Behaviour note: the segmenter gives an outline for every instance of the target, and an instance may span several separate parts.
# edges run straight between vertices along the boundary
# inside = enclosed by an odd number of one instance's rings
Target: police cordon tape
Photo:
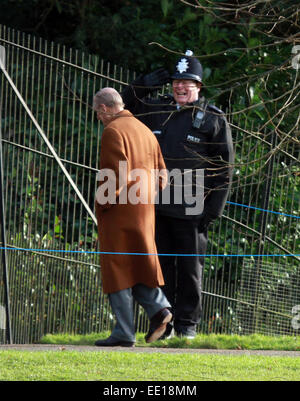
[[[295,257],[300,257],[300,254],[179,254],[157,253],[153,253],[131,252],[117,252],[95,251],[75,250],[41,249],[28,248],[12,247],[0,247],[0,250],[21,251],[39,252],[44,253],[49,252],[56,253],[54,252],[61,253],[66,253],[89,254],[122,255],[145,256],[175,256],[198,257],[257,257],[286,257],[290,256]]]
[[[59,253],[66,253],[89,254],[95,254],[118,255],[148,256],[170,256],[201,257],[289,257],[300,257],[300,254],[236,254],[185,254],[153,253],[127,252],[112,252],[96,251],[74,250],[64,250],[42,249],[25,248],[15,247],[0,247],[0,250],[19,251],[26,251],[46,253],[46,252]],[[227,201],[228,204],[240,206],[247,208],[285,216],[299,219],[300,216],[298,216],[287,214],[281,212],[277,212],[259,208],[243,204]]]
[[[280,212],[273,211],[266,209],[264,209],[253,206],[237,203],[229,201],[225,202],[228,204],[235,205],[243,207],[260,211],[262,211],[275,214],[280,215],[287,217],[290,217],[298,219],[300,218],[300,216],[293,215]]]

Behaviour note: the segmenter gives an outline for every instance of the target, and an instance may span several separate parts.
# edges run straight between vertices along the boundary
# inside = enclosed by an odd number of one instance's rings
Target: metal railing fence
[[[14,343],[38,342],[46,333],[87,333],[109,330],[114,322],[108,302],[101,289],[101,270],[99,260],[96,226],[89,210],[93,211],[101,132],[101,126],[96,120],[91,107],[94,93],[104,86],[113,86],[119,91],[134,78],[134,74],[105,62],[96,56],[85,54],[8,28],[0,25],[0,45],[5,48],[5,64],[7,73],[34,117],[36,124],[7,77],[0,70],[0,126],[3,161],[3,189],[1,196],[6,222],[1,240],[1,248],[7,247],[0,269],[0,344],[7,341],[7,312],[9,308],[12,339]],[[292,324],[292,307],[300,305],[299,226],[299,177],[296,173],[299,166],[297,144],[286,141],[274,152],[276,136],[267,129],[258,135],[251,131],[241,116],[229,113],[236,153],[236,163],[232,191],[223,216],[211,229],[209,247],[203,277],[203,316],[198,330],[205,333],[230,333],[299,334]],[[148,323],[143,311],[136,304],[135,311],[137,330],[147,331]],[[5,290],[6,280],[9,285],[9,295]]]

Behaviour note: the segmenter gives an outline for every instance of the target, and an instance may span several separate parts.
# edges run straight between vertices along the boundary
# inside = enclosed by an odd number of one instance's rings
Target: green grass
[[[270,337],[257,334],[246,336],[212,334],[208,335],[202,334],[198,334],[194,340],[189,340],[185,338],[181,338],[175,337],[169,340],[157,341],[149,345],[152,347],[175,348],[225,349],[252,350],[277,350],[300,351],[300,336],[284,336]],[[85,335],[74,335],[66,334],[46,335],[41,339],[41,343],[46,344],[62,344],[85,345],[94,345],[94,342],[98,339],[105,338],[110,334],[107,332],[105,333],[96,333]],[[136,346],[141,347],[150,346],[144,342],[144,334],[138,333]]]
[[[287,356],[235,355],[224,355],[189,353],[162,353],[158,351],[147,353],[130,351],[125,348],[121,351],[89,351],[83,352],[75,351],[62,347],[52,351],[33,351],[0,350],[0,380],[5,381],[272,381],[300,381],[300,358]],[[193,340],[182,339],[176,338],[152,343],[151,347],[188,348],[232,349],[257,350],[265,349],[272,350],[300,350],[300,337],[270,337],[258,335],[245,336],[213,335],[199,335]],[[96,339],[108,337],[109,333],[83,335],[47,335],[40,342],[44,344],[79,345],[93,345]],[[144,335],[139,333],[137,337],[137,347],[145,347]]]
[[[271,381],[300,381],[300,359],[293,357],[271,357],[243,355],[239,356],[231,356],[188,354],[136,353],[125,351],[105,352],[51,351],[39,352],[5,350],[0,352],[0,380],[5,381],[191,381]]]

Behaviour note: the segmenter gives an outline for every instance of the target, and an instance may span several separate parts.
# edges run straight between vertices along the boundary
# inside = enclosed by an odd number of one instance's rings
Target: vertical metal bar
[[[9,275],[8,270],[8,264],[6,248],[7,247],[6,238],[6,231],[5,212],[4,189],[3,164],[2,141],[2,131],[1,127],[2,115],[2,102],[0,102],[0,212],[1,232],[2,254],[1,256],[3,273],[4,291],[4,297],[6,316],[6,339],[7,343],[12,344],[11,316],[10,301]],[[0,58],[0,70],[5,67],[5,61]]]
[[[15,171],[14,189],[7,187],[7,191],[9,191],[9,198],[6,203],[6,204],[10,209],[7,215],[8,217],[8,229],[7,234],[10,236],[6,238],[13,238],[13,244],[19,246],[23,244],[20,244],[21,238],[17,236],[17,233],[19,225],[17,218],[17,209],[20,210],[19,208],[13,207],[14,203],[15,195],[20,190],[20,178],[19,167],[20,163],[19,159],[20,151],[13,146],[9,155],[9,160],[6,161],[8,175],[10,171]],[[10,139],[15,143],[18,136],[19,118],[17,110],[17,99],[13,94],[12,89],[6,81],[7,95],[9,98],[9,108],[8,119],[13,122],[10,125]],[[13,302],[11,306],[11,317],[12,330],[14,337],[14,342],[18,344],[19,331],[17,327],[19,324],[18,320],[14,317],[18,315],[20,301],[16,301],[17,290],[10,295],[13,297]],[[10,56],[10,61],[7,65],[9,71],[13,76],[13,64],[19,67],[20,53],[19,49],[15,50],[13,46],[9,48]],[[11,36],[7,36],[12,42],[19,43],[20,34],[13,30]],[[13,266],[18,266],[18,253],[14,252],[9,259]],[[14,273],[11,278],[10,281],[11,288],[21,288],[15,285],[17,273]],[[19,82],[19,74],[15,74],[16,84]]]
[[[269,215],[268,210],[269,206],[271,190],[273,174],[275,158],[275,154],[272,154],[268,162],[267,167],[267,173],[266,184],[264,185],[263,198],[262,209],[267,211],[264,211],[262,213],[261,227],[258,250],[258,255],[262,255],[257,258],[255,287],[254,305],[255,303],[253,319],[254,317],[254,332],[257,332],[258,319],[259,303],[259,296],[258,296],[260,284],[260,275],[263,258],[265,243],[266,232]],[[272,145],[271,150],[275,149],[277,142],[277,137],[276,132],[273,132],[271,141]]]
[[[2,250],[2,263],[3,273],[4,289],[4,293],[6,312],[6,340],[8,344],[12,344],[11,318],[10,311],[10,304],[9,283],[9,279],[8,268],[6,247],[5,216],[4,196],[3,175],[3,170],[2,147],[2,139],[1,126],[0,128],[0,204],[1,202],[0,209],[1,233],[1,240],[3,249]]]
[[[90,215],[96,225],[97,225],[96,219],[93,213],[86,202],[70,175],[67,171],[62,162],[58,156],[50,142],[33,115],[16,87],[10,77],[7,73],[5,69],[2,70],[7,80],[11,86],[25,109],[27,113],[30,117],[47,146],[50,151],[54,157],[60,168],[68,179],[69,182],[73,188],[76,194],[84,205],[87,211]]]

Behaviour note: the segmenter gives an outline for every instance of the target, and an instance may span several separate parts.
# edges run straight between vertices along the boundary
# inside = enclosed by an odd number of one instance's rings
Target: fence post
[[[8,344],[12,344],[11,322],[10,315],[10,307],[9,284],[9,280],[7,259],[6,246],[6,236],[5,213],[4,201],[3,168],[2,140],[1,127],[0,128],[0,210],[1,232],[1,236],[2,250],[1,255],[3,272],[4,290],[4,295],[6,315],[6,340]]]
[[[262,204],[261,208],[263,209],[261,222],[259,243],[258,250],[258,256],[256,268],[256,284],[254,300],[254,309],[253,322],[254,332],[257,332],[258,319],[259,303],[260,302],[259,295],[259,290],[261,278],[260,277],[261,267],[263,260],[264,250],[265,246],[266,232],[269,215],[268,211],[271,192],[273,174],[275,159],[275,152],[270,157],[267,166],[267,172],[266,183],[264,186]],[[277,143],[277,139],[276,130],[272,134],[271,145],[272,143],[271,152],[275,149]]]
[[[11,322],[10,315],[10,306],[9,283],[8,266],[7,262],[6,243],[6,234],[5,213],[4,196],[4,192],[3,165],[2,141],[1,120],[2,108],[2,104],[0,101],[0,210],[1,234],[0,240],[2,244],[2,248],[1,256],[3,272],[4,292],[4,296],[6,319],[6,339],[7,343],[12,344]],[[5,66],[5,48],[2,46],[0,46],[0,70],[4,70]]]

